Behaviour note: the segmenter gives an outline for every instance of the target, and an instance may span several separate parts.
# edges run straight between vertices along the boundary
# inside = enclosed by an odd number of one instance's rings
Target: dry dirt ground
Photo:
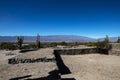
[[[77,80],[120,80],[120,56],[105,55],[97,54],[88,54],[84,55],[62,55],[63,60],[66,65],[67,66],[68,66],[72,73],[68,75],[64,75],[61,77],[73,77]]]
[[[73,78],[77,80],[120,80],[120,56],[107,55],[95,54],[88,54],[84,55],[61,55],[61,57],[63,60],[65,65],[69,68],[72,73],[71,74],[61,75],[62,78],[69,78],[65,80],[67,80],[71,78]],[[53,49],[45,48],[47,49],[42,49],[37,51],[33,51],[25,53],[26,54],[20,53],[19,54],[19,50],[11,51],[3,51],[5,50],[0,51],[0,80],[8,80],[12,78],[21,77],[27,77],[19,80],[29,79],[38,78],[44,77],[49,75],[49,72],[54,70],[57,69],[56,63],[52,62],[48,62],[28,63],[10,64],[8,64],[8,59],[12,57],[20,55],[19,57],[22,57],[22,55],[20,54],[23,54],[23,57],[25,56],[32,57],[50,57],[54,55],[52,55]],[[13,55],[10,55],[11,54]]]
[[[32,58],[30,57],[34,58],[49,57],[53,56],[52,51],[54,50],[50,49],[39,49],[41,50],[27,52],[25,53],[19,53],[19,50],[11,51],[0,51],[0,80],[18,79],[20,80],[29,79],[38,79],[38,80],[42,78],[43,77],[45,77],[51,74],[48,73],[50,72],[57,69],[56,63],[54,62],[43,62],[27,63],[12,64],[8,64],[8,59],[12,57],[16,56],[20,58]]]

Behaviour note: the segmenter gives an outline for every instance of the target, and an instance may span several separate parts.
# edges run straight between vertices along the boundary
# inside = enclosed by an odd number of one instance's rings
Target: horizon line
[[[86,36],[76,35],[72,35],[68,34],[70,35],[66,34],[65,35],[61,34],[57,34],[53,35],[54,34],[50,35],[39,35],[42,36],[78,36],[91,38],[96,39],[104,38],[106,36],[102,37],[94,37]],[[37,36],[37,34],[35,35],[0,35],[1,37],[5,37],[9,36],[10,37],[23,36]],[[108,37],[120,37],[118,36],[109,36],[108,34]]]

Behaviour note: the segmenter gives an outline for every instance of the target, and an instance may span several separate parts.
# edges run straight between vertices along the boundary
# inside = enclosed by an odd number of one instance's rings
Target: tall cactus
[[[36,39],[37,37],[36,42],[37,49],[38,48],[40,48],[40,35],[38,33]]]
[[[24,37],[22,36],[18,36],[17,39],[17,41],[19,49],[21,49],[23,42]]]

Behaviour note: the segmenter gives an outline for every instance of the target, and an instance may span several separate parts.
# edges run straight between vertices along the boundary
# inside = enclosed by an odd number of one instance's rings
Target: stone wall
[[[83,49],[58,49],[54,50],[54,53],[56,53],[64,55],[75,55],[84,54],[97,53],[98,52],[96,48],[85,48]]]
[[[120,56],[120,43],[112,43],[110,44],[111,48],[109,51],[110,56],[111,55],[115,55]]]

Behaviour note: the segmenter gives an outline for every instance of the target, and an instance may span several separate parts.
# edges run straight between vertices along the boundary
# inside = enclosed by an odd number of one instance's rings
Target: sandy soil
[[[72,73],[73,74],[66,75],[61,76],[63,77],[72,77],[76,79],[77,80],[120,80],[120,56],[105,55],[95,54],[88,54],[84,55],[62,55],[63,60],[66,65],[67,66],[68,66]]]

